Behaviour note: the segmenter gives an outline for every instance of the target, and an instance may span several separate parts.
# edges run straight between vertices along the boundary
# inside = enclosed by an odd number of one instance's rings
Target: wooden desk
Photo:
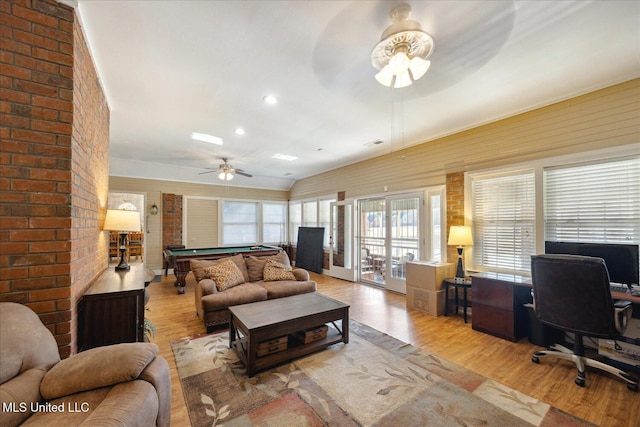
[[[78,342],[79,351],[105,345],[130,342],[140,342],[144,340],[144,322],[145,288],[155,277],[154,272],[141,266],[132,266],[130,270],[123,270],[115,271],[113,267],[109,267],[84,294],[79,303]]]
[[[493,273],[481,273],[472,275],[473,305],[472,328],[501,338],[516,342],[527,335],[528,321],[527,314],[524,304],[532,302],[531,292],[532,288],[531,279],[528,277],[513,275]]]

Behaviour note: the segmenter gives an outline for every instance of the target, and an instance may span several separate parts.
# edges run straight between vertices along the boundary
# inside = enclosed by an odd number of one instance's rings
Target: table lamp
[[[473,242],[471,230],[470,226],[451,226],[449,232],[448,245],[456,245],[457,247],[458,259],[456,273],[456,280],[465,281],[465,273],[463,265],[463,246],[472,246]]]
[[[120,262],[115,268],[115,270],[129,270],[130,267],[125,260],[127,232],[138,232],[141,230],[140,215],[138,211],[120,210],[107,210],[105,221],[103,229],[109,231],[117,231],[120,235]]]

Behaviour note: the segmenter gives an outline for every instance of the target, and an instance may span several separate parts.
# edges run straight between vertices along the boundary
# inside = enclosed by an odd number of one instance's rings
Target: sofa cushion
[[[305,293],[316,292],[316,282],[312,281],[274,281],[270,282],[262,281],[257,283],[259,285],[263,287],[267,292],[268,299],[272,299],[286,297]]]
[[[247,282],[218,293],[203,296],[201,300],[204,311],[210,311],[226,309],[231,306],[267,300],[267,290],[263,287],[256,284]]]
[[[0,385],[0,403],[3,408],[13,405],[16,411],[2,411],[1,422],[2,426],[10,427],[19,425],[31,415],[31,404],[40,402],[42,398],[39,391],[40,384],[46,372],[45,367],[40,367],[27,370]]]
[[[46,373],[40,387],[40,392],[45,399],[53,399],[79,392],[107,386],[136,379],[142,371],[156,356],[159,350],[157,345],[152,343],[124,343],[108,346],[98,347],[79,353],[61,361]]]
[[[249,278],[248,281],[255,282],[263,280],[263,273],[266,262],[269,258],[286,266],[292,266],[286,252],[282,251],[275,255],[265,256],[249,256],[245,258],[245,260]]]
[[[296,278],[292,272],[292,268],[276,261],[272,259],[268,259],[265,264],[263,272],[263,281],[269,281],[296,280]]]
[[[216,283],[217,290],[221,292],[245,282],[243,274],[234,262],[230,260],[226,260],[209,267],[204,268],[205,275]]]
[[[250,281],[249,277],[243,256],[240,254],[215,260],[202,260],[194,259],[190,260],[190,267],[193,273],[196,280],[196,283],[203,279],[207,278],[203,268],[214,266],[213,265],[229,260],[233,261],[242,273],[245,281]]]

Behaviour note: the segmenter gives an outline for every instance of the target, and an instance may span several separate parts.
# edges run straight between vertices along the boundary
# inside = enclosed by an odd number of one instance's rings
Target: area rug
[[[337,344],[325,350],[262,372],[250,378],[235,353],[228,348],[228,332],[179,339],[171,342],[192,426],[288,426],[532,426],[586,426],[590,424],[537,400],[357,322],[350,321],[350,343]]]

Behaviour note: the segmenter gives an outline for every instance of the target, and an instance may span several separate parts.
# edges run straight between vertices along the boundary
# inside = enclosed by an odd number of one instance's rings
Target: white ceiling
[[[233,166],[255,175],[251,178],[237,176],[230,185],[287,190],[295,180],[423,142],[640,76],[640,1],[409,1],[413,16],[436,41],[430,69],[423,78],[408,88],[391,90],[376,83],[369,55],[389,22],[389,13],[395,1],[173,1],[79,0],[75,2],[111,108],[110,175],[220,184],[215,173],[200,175],[207,167],[215,167],[227,156]],[[190,140],[191,132],[209,133],[224,139],[223,147]],[[300,159],[290,162],[270,158],[275,152],[296,156]],[[278,96],[279,103],[271,107],[261,100],[267,94]],[[242,137],[233,132],[237,126],[247,130]]]

